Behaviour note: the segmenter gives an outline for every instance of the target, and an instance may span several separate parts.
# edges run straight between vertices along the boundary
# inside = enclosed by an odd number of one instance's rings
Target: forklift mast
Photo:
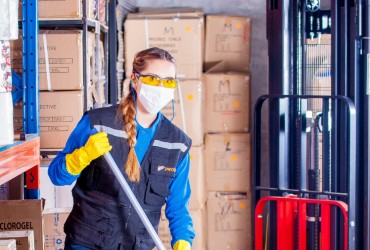
[[[338,210],[332,208],[330,226],[330,249],[345,249],[342,242],[343,235],[348,233],[349,249],[370,249],[370,187],[369,128],[370,110],[369,106],[370,80],[370,0],[266,0],[267,32],[269,64],[268,84],[270,98],[268,102],[268,144],[269,162],[268,166],[260,166],[258,161],[254,168],[254,206],[265,196],[284,196],[293,194],[302,199],[325,199],[341,201],[348,205],[349,230],[345,233],[342,226],[343,218]],[[320,238],[320,208],[316,205],[310,203],[307,207],[307,249],[321,249],[317,242]],[[278,233],[276,203],[269,204],[266,238],[267,249],[277,249]],[[354,106],[355,118],[353,118],[344,99],[349,100]],[[350,158],[351,144],[356,150],[354,159]],[[295,98],[278,98],[278,96],[292,96]],[[264,152],[254,152],[255,156]],[[255,145],[261,144],[256,140]],[[261,172],[269,174],[263,176]]]

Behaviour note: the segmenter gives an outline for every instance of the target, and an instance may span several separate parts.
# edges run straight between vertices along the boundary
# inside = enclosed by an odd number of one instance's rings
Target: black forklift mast
[[[370,82],[370,0],[326,0],[325,3],[331,7],[325,9],[320,8],[324,0],[266,0],[267,33],[269,62],[269,95],[308,95],[307,73],[312,65],[308,65],[306,39],[320,39],[322,34],[331,34],[331,53],[329,75],[331,79],[331,95],[349,97],[355,105],[356,111],[355,132],[356,138],[355,180],[349,179],[349,147],[350,143],[345,135],[354,131],[349,131],[348,114],[343,102],[335,101],[323,101],[321,122],[326,124],[321,132],[322,140],[322,172],[308,171],[309,157],[307,147],[310,141],[305,130],[309,124],[306,113],[310,104],[306,99],[273,99],[268,102],[269,114],[268,133],[270,162],[267,171],[269,175],[269,187],[273,187],[267,193],[271,196],[283,196],[287,193],[281,190],[300,190],[299,197],[307,197],[306,190],[318,189],[318,175],[322,176],[322,184],[319,188],[324,192],[329,193],[328,198],[342,200],[349,205],[349,241],[353,243],[350,249],[370,249],[370,187],[369,128],[370,110],[369,106]],[[336,218],[331,224],[331,249],[343,249],[343,244],[340,238],[345,233],[340,226],[343,219],[334,209],[331,214]],[[270,207],[268,233],[268,249],[276,249],[276,215],[273,203]],[[254,183],[260,185],[262,176],[256,171]],[[262,197],[261,192],[255,192],[255,204]],[[308,249],[317,249],[317,246],[308,244]],[[349,194],[335,197],[335,193]]]

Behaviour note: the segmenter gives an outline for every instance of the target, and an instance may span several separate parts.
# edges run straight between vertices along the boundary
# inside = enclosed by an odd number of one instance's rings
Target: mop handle
[[[140,218],[151,237],[155,243],[158,249],[159,250],[166,250],[164,246],[145,213],[136,198],[122,174],[113,158],[109,152],[108,152],[104,154],[104,157],[120,184],[130,201]]]

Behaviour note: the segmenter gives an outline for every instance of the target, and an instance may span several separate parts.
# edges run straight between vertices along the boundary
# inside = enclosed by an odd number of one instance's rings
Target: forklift
[[[370,61],[370,0],[266,0],[266,12],[269,65],[268,85],[269,93],[259,98],[254,106],[253,186],[253,238],[254,249],[291,250],[295,249],[322,250],[370,250],[370,164],[369,151],[370,131],[369,127]]]

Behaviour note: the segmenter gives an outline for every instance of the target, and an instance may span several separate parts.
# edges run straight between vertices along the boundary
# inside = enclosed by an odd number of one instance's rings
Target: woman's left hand
[[[190,250],[191,248],[190,243],[184,240],[179,240],[175,243],[174,248],[174,250]]]

